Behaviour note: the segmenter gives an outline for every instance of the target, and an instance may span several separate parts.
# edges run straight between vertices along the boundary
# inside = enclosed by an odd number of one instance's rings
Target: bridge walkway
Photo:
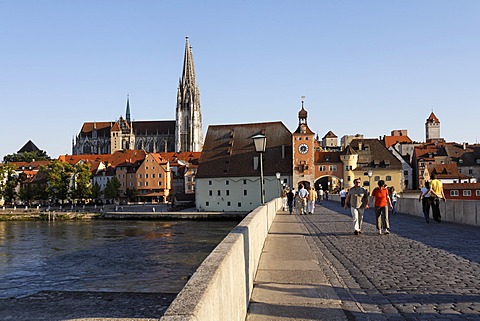
[[[427,224],[422,218],[399,213],[390,217],[391,235],[380,235],[376,233],[373,209],[366,210],[362,235],[354,235],[350,211],[342,208],[338,202],[324,201],[321,205],[317,205],[314,215],[291,215],[282,211],[278,213],[267,237],[261,257],[246,321],[329,320],[480,320],[480,228],[444,222]]]

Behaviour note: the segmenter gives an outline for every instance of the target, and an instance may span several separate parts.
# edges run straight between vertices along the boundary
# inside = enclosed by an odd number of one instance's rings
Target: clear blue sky
[[[0,99],[1,103],[0,156],[17,152],[29,139],[53,157],[71,153],[71,142],[85,121],[113,121],[125,113],[126,95],[130,95],[132,117],[136,120],[175,120],[176,89],[181,74],[186,34],[190,37],[201,96],[204,132],[210,124],[246,123],[268,121],[281,121],[292,131],[296,129],[302,96],[306,96],[305,104],[310,128],[322,137],[331,129],[337,136],[360,133],[368,137],[380,137],[395,129],[407,129],[412,140],[423,141],[425,120],[433,109],[441,123],[441,136],[450,141],[475,143],[480,137],[480,0],[332,1],[260,1],[224,1],[84,0],[80,1],[0,0]]]

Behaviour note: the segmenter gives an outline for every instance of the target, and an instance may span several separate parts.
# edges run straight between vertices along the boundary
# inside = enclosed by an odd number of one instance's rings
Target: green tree
[[[129,200],[130,201],[134,201],[138,194],[138,190],[134,187],[132,188],[127,188],[125,193]]]
[[[75,184],[73,194],[74,199],[80,200],[82,201],[86,199],[90,199],[92,195],[91,177],[90,166],[89,164],[81,163],[76,163],[74,170],[75,180]]]
[[[38,151],[26,152],[5,155],[3,159],[4,163],[13,162],[31,162],[34,160],[38,161],[41,160],[50,160],[50,158],[45,151],[41,150]]]
[[[16,197],[16,187],[18,186],[19,178],[15,171],[16,167],[12,164],[0,164],[0,197],[3,197],[7,202],[13,201]]]
[[[26,183],[28,184],[23,184],[21,188],[20,189],[18,196],[24,203],[28,204],[32,203],[30,202],[35,199],[35,190],[31,185],[31,184]]]
[[[92,194],[91,196],[94,201],[98,201],[101,197],[103,193],[102,192],[100,185],[96,182],[95,182],[92,187]]]
[[[74,170],[73,166],[67,163],[62,162],[55,160],[50,162],[46,168],[44,168],[47,179],[47,189],[50,197],[62,203],[70,197],[71,191],[72,175],[74,174]]]
[[[116,176],[109,180],[108,181],[105,188],[104,193],[105,198],[110,199],[117,199],[120,195],[120,189],[121,184]]]

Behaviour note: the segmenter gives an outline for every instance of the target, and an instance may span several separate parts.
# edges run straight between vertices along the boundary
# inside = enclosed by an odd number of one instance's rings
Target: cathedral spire
[[[131,121],[130,107],[129,104],[129,94],[127,94],[127,98],[126,113],[126,120],[130,125]]]
[[[176,152],[197,152],[202,150],[203,144],[202,121],[200,106],[200,93],[196,81],[193,56],[188,36],[186,38],[183,68],[182,75],[179,84],[177,94],[176,122],[175,145]]]
[[[189,38],[190,37],[186,36],[185,51],[184,58],[184,62],[182,75],[181,84],[185,86],[185,85],[190,84],[194,87],[196,87],[196,80],[194,66],[193,56],[192,52],[192,48],[189,43]]]

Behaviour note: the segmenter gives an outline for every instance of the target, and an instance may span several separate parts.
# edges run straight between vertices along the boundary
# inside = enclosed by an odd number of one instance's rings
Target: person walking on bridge
[[[307,214],[313,214],[315,209],[315,203],[318,197],[316,192],[313,186],[310,189],[308,196],[308,205],[307,203],[308,210]]]
[[[360,179],[356,178],[358,179],[354,179],[354,187],[350,188],[345,201],[344,208],[347,208],[347,205],[350,205],[353,220],[354,234],[358,235],[362,233],[362,229],[364,209],[368,209],[368,191],[360,186]]]
[[[419,198],[419,202],[422,202],[422,209],[426,223],[430,223],[430,209],[431,205],[430,190],[430,185],[428,181],[426,181],[424,187],[422,187],[420,193]]]
[[[436,177],[435,173],[434,172],[431,176],[432,179],[430,183],[431,205],[433,218],[436,222],[441,223],[440,204],[440,199],[443,199],[444,203],[446,200],[443,189],[443,185]]]
[[[309,194],[309,193],[306,188],[305,190],[303,183],[299,185],[298,195],[300,203],[300,215],[305,214],[306,216],[307,212],[307,198]]]
[[[384,181],[379,179],[378,183],[378,187],[373,190],[371,195],[372,197],[371,203],[375,205],[376,227],[378,231],[378,234],[389,234],[390,225],[389,224],[388,211],[388,207],[393,208],[389,195],[389,194]]]
[[[288,206],[289,214],[292,214],[293,212],[294,205],[295,199],[295,195],[293,187],[291,190],[290,188],[288,192],[287,193],[287,202]]]

